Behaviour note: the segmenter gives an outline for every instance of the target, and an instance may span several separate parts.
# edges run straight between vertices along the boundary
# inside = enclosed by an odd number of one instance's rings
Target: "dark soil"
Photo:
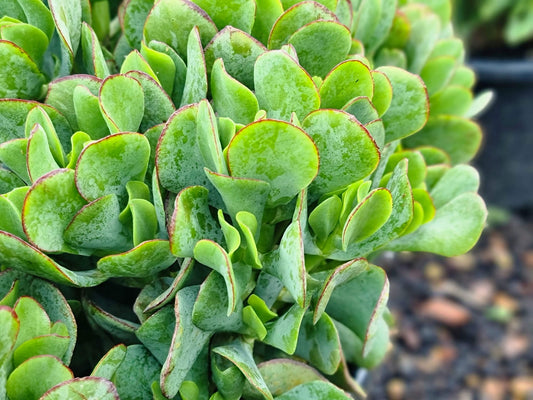
[[[533,217],[514,215],[506,223],[486,229],[477,247],[466,255],[448,259],[430,255],[401,254],[392,259],[383,258],[380,263],[387,271],[391,286],[389,306],[397,322],[393,338],[393,347],[383,365],[370,373],[364,384],[368,391],[368,400],[402,399],[429,400],[533,400]]]

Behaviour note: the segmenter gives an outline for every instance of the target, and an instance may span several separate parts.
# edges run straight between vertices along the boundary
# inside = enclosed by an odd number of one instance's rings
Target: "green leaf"
[[[66,163],[66,160],[63,148],[60,140],[58,136],[53,123],[51,119],[42,106],[37,106],[28,113],[26,120],[25,134],[28,139],[31,135],[31,131],[35,129],[35,124],[39,124],[46,134],[46,141],[50,151],[56,163],[63,167]]]
[[[376,109],[380,117],[387,111],[390,106],[392,100],[393,94],[393,90],[392,85],[390,81],[384,73],[377,71],[372,71],[371,74],[373,79],[374,87],[374,91],[372,99],[372,103]]]
[[[312,313],[307,313],[304,317],[300,330],[297,347],[295,353],[298,356],[308,361],[315,367],[324,373],[330,375],[334,374],[337,370],[341,361],[341,345],[336,328],[332,320],[327,314],[324,314],[314,323]]]
[[[22,23],[15,23],[11,24],[4,24],[0,29],[0,36],[2,40],[8,41],[16,45],[24,51],[33,61],[38,66],[42,66],[44,55],[47,49],[49,43],[49,39],[43,31],[33,25]]]
[[[341,109],[351,100],[356,97],[365,96],[369,98],[373,98],[374,86],[372,75],[368,67],[360,61],[356,60],[349,60],[341,63],[331,70],[326,76],[320,88],[321,108]]]
[[[290,36],[288,43],[293,45],[298,55],[299,62],[311,76],[318,76],[323,77],[335,66],[346,59],[352,44],[351,34],[348,28],[338,22],[318,20],[320,21],[314,21],[304,26]]]
[[[426,176],[426,166],[425,161],[421,153],[417,151],[404,150],[392,154],[387,163],[386,167],[385,172],[391,172],[395,168],[399,161],[406,159],[408,160],[408,177],[412,187],[415,188],[420,187],[424,183]]]
[[[162,308],[145,320],[135,333],[138,338],[162,365],[163,364],[168,355],[172,339],[176,319],[173,308],[174,307],[168,306]]]
[[[277,49],[288,42],[290,36],[305,25],[316,20],[324,20],[337,21],[336,16],[324,6],[316,2],[301,2],[285,11],[276,21],[271,30],[268,40],[268,49]]]
[[[93,74],[102,80],[106,78],[111,74],[97,36],[91,26],[84,22],[83,21],[81,32],[81,40],[84,62],[85,66],[89,73]]]
[[[220,228],[210,213],[208,202],[208,191],[204,187],[198,186],[192,186],[181,191],[176,198],[174,211],[168,226],[171,250],[174,255],[178,257],[193,257],[195,247],[198,241],[205,239],[221,240],[221,234]]]
[[[46,335],[36,336],[25,341],[18,346],[14,352],[13,357],[14,366],[16,367],[31,357],[41,355],[51,355],[61,359],[65,354],[68,349],[70,341],[70,337],[61,336],[54,334],[48,334]]]
[[[256,16],[261,16],[260,18],[256,18],[252,30],[252,36],[258,39],[262,43],[266,45],[268,41],[269,34],[275,22],[283,12],[284,8],[280,0],[256,0]]]
[[[28,139],[26,158],[27,162],[28,175],[33,183],[43,176],[59,168],[59,166],[56,162],[50,149],[46,133],[42,126],[37,123],[32,130]]]
[[[82,378],[75,378],[61,383],[55,386],[43,395],[42,400],[59,400],[67,398],[71,400],[100,399],[98,400],[119,400],[119,396],[115,387],[112,383],[105,379],[94,377],[84,377]]]
[[[91,143],[84,148],[79,157],[76,167],[76,185],[81,195],[88,201],[92,201],[109,194],[116,194],[122,207],[126,203],[127,197],[126,184],[130,181],[143,181],[147,170],[150,152],[150,145],[145,136],[137,133],[121,133],[112,135]]]
[[[363,271],[358,271],[353,278],[346,281],[340,284],[334,289],[326,308],[326,312],[333,318],[339,321],[356,334],[363,343],[363,348],[362,352],[363,356],[367,355],[372,345],[373,341],[377,340],[378,329],[381,316],[385,310],[388,297],[389,285],[385,272],[380,268],[370,264],[366,264]]]
[[[143,32],[143,27],[154,5],[154,0],[131,0],[124,4],[123,19],[123,32],[128,42],[131,47],[139,49],[139,46],[142,46]]]
[[[170,95],[172,95],[174,87],[177,68],[172,57],[164,52],[156,50],[147,46],[143,41],[141,44],[141,53],[157,76],[161,87]],[[175,57],[180,57],[176,53]],[[131,0],[129,4],[132,4]]]
[[[0,305],[0,345],[0,365],[4,364],[6,358],[10,357],[19,333],[20,326],[20,322],[14,310],[4,305]]]
[[[300,399],[317,400],[326,398],[330,400],[348,400],[352,398],[345,392],[328,382],[316,381],[306,383],[302,384],[283,394],[277,397],[276,400],[296,400]]]
[[[144,27],[144,38],[147,43],[154,40],[166,43],[174,49],[183,58],[187,58],[187,39],[192,29],[197,26],[199,29],[202,45],[205,46],[217,32],[216,26],[206,13],[192,2],[185,0],[163,0],[156,3],[147,18]]]
[[[73,100],[77,123],[81,131],[88,133],[92,140],[97,140],[109,135],[110,131],[102,114],[98,97],[92,94],[88,88],[80,85],[74,88]]]
[[[69,251],[69,247],[64,243],[63,232],[78,210],[86,204],[85,200],[80,196],[76,188],[74,177],[74,171],[66,169],[58,169],[44,176],[35,183],[27,194],[22,212],[22,222],[26,233],[30,241],[39,248],[44,251],[52,252]]]
[[[127,72],[136,71],[144,73],[148,75],[159,84],[160,83],[155,73],[151,67],[138,50],[133,50],[124,59],[120,68],[120,74],[126,74]]]
[[[27,238],[22,228],[21,215],[19,211],[12,202],[8,200],[7,196],[0,196],[0,215],[2,215],[2,219],[0,221],[0,230],[8,232],[23,239]]]
[[[197,135],[199,148],[206,167],[219,173],[227,174],[227,168],[222,151],[215,114],[207,99],[202,99],[198,105],[197,124]]]
[[[295,304],[290,307],[291,308],[278,318],[265,324],[267,331],[267,335],[264,340],[264,342],[289,354],[294,354],[297,346],[298,337],[302,320],[306,311],[306,308],[302,308],[297,304]]]
[[[430,194],[436,208],[440,208],[460,195],[467,192],[477,192],[480,182],[479,174],[476,169],[468,165],[458,165],[448,169],[431,190]]]
[[[28,139],[14,139],[5,142],[0,145],[0,160],[3,164],[17,175],[21,179],[28,184],[32,183],[28,175],[27,164],[27,147]]]
[[[227,151],[228,166],[232,176],[263,180],[271,185],[267,206],[274,206],[288,203],[301,190],[309,185],[316,175],[318,168],[318,153],[314,143],[304,131],[289,123],[273,120],[261,120],[247,126],[239,131],[232,140]]]
[[[77,52],[81,37],[82,17],[82,11],[81,2],[77,2],[73,3],[67,0],[49,0],[48,4],[61,41],[62,56],[61,71],[61,75],[68,75],[75,56]],[[70,57],[70,60],[65,60],[65,56]]]
[[[338,222],[341,213],[342,203],[338,196],[331,196],[317,205],[309,215],[309,224],[316,236],[319,242],[326,240],[329,235],[333,232]]]
[[[27,360],[16,368],[10,375],[6,383],[6,390],[7,394],[11,400],[37,400],[49,389],[59,383],[73,378],[73,372],[61,363],[59,359],[53,356],[37,356]],[[34,376],[39,376],[40,380],[34,380],[32,385],[27,384]]]
[[[369,175],[378,165],[380,156],[377,146],[367,131],[357,120],[347,113],[335,110],[319,110],[310,114],[304,119],[302,126],[315,142],[320,154],[320,166],[318,175],[310,187],[311,194],[316,197],[342,188]]]
[[[137,132],[140,126],[144,112],[144,93],[140,82],[133,78],[123,75],[112,75],[104,80],[100,89],[99,96],[100,107],[109,129],[112,133],[123,132]],[[127,103],[125,105],[124,93],[128,93]]]
[[[126,346],[122,344],[115,346],[108,351],[100,360],[93,370],[91,376],[103,378],[109,380],[113,377],[116,371],[124,359],[126,355]]]
[[[393,67],[380,67],[378,71],[383,72],[391,82],[393,89],[393,94],[391,105],[382,117],[386,131],[386,141],[387,143],[413,134],[423,128],[427,121],[429,110],[429,105],[427,93],[424,83],[419,77],[399,68]]]
[[[445,87],[450,81],[455,71],[456,65],[456,60],[449,56],[441,56],[432,58],[426,63],[421,71],[420,75],[427,87],[428,93],[431,96],[437,93]]]
[[[221,2],[214,0],[194,0],[193,2],[199,6],[212,18],[218,29],[222,29],[227,26],[232,26],[249,34],[251,31],[254,24],[256,13],[256,5],[254,0],[232,0]]]
[[[0,40],[0,97],[5,98],[14,98],[29,99],[40,97],[41,87],[45,82],[45,78],[41,73],[36,65],[26,52],[10,41]]]
[[[205,98],[207,94],[207,85],[208,87],[206,64],[200,34],[197,26],[190,32],[187,44],[187,70],[185,83],[183,92],[183,96],[181,100],[181,106],[196,103]]]
[[[178,392],[187,374],[193,366],[196,360],[211,337],[212,333],[201,330],[194,325],[192,321],[192,313],[194,302],[198,293],[198,286],[190,286],[179,291],[176,296],[175,305],[176,323],[170,351],[161,371],[161,387],[163,394],[169,398],[174,397]]]
[[[463,116],[468,112],[473,102],[473,95],[472,91],[461,86],[454,85],[450,85],[438,93],[434,94],[430,99],[431,109],[432,115],[437,115],[441,114]]]
[[[520,1],[513,5],[509,14],[508,20],[504,29],[504,37],[506,41],[512,45],[516,45],[529,39],[530,39],[533,34],[531,27],[533,20],[533,13],[531,1],[526,0],[524,1]]]
[[[232,77],[252,90],[254,86],[254,67],[257,57],[267,51],[265,47],[253,37],[242,31],[231,26],[227,26],[214,36],[212,40],[205,48],[205,55],[208,74],[210,74],[216,59],[221,58],[228,73]],[[257,19],[255,25],[262,19]]]
[[[131,250],[124,253],[107,256],[100,259],[97,264],[97,268],[105,274],[120,277],[147,277],[152,276],[172,265],[177,260],[170,251],[169,241],[155,239],[144,241]]]
[[[255,116],[259,109],[258,103],[254,93],[241,83],[229,75],[226,71],[222,59],[217,59],[214,64],[211,76],[211,89],[214,107],[220,117],[228,117],[237,123],[248,124],[254,121]]]
[[[272,400],[273,398],[261,374],[254,361],[252,351],[246,344],[240,341],[237,341],[233,343],[225,346],[219,346],[212,349],[212,352],[218,354],[227,359],[234,364],[235,364],[244,375],[253,388],[259,391],[266,398]]]
[[[365,125],[380,118],[377,111],[368,97],[360,96],[361,97],[356,97],[347,103],[342,109],[347,112],[353,115],[357,120],[360,124]],[[379,144],[383,147],[383,142]]]
[[[257,58],[254,71],[255,92],[260,108],[266,110],[269,117],[289,121],[292,112],[295,112],[299,119],[303,119],[308,113],[319,108],[320,100],[317,89],[310,75],[291,57],[281,50],[265,52]]]
[[[370,27],[370,30],[365,37],[360,37],[357,31],[355,37],[359,38],[363,43],[365,47],[365,52],[372,55],[380,45],[384,42],[392,27],[396,9],[397,9],[397,0],[382,0],[380,3],[378,8],[380,11],[377,21],[374,25]],[[375,7],[375,2],[369,1],[365,1],[366,8],[371,7]],[[359,12],[361,12],[360,8]]]
[[[7,3],[3,2],[2,6],[5,11],[5,14],[17,19],[28,23],[37,27],[47,34],[48,38],[51,38],[55,28],[51,13],[44,3],[39,0],[18,0],[15,2],[8,0]]]
[[[464,163],[470,161],[478,151],[482,140],[482,134],[480,126],[475,122],[462,117],[443,115],[440,115],[430,118],[423,130],[413,137],[406,140],[405,144],[409,147],[416,147],[429,144],[445,151],[450,157],[452,164]]]
[[[23,296],[18,298],[13,308],[20,323],[20,328],[15,345],[15,351],[22,344],[34,337],[48,335],[50,331],[51,322],[46,312],[40,304],[33,298],[27,296]]]
[[[406,45],[406,52],[408,59],[408,68],[412,73],[419,74],[429,58],[439,37],[441,29],[441,24],[438,16],[426,11],[425,14],[416,20],[412,21],[409,40]]]

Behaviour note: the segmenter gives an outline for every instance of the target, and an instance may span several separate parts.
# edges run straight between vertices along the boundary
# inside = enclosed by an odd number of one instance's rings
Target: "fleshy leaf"
[[[127,199],[126,183],[130,181],[143,181],[147,168],[150,152],[150,146],[148,140],[143,135],[135,133],[121,133],[105,137],[92,143],[85,147],[79,157],[76,167],[76,185],[81,195],[88,201],[92,201],[109,194],[116,194],[120,204],[124,205]]]
[[[352,116],[345,112],[334,110],[319,110],[308,115],[302,123],[303,128],[315,142],[320,154],[320,166],[318,175],[311,185],[310,190],[312,196],[320,195],[340,189],[367,176],[376,168],[379,161],[380,155],[376,145],[366,129]]]
[[[146,20],[144,27],[144,39],[148,43],[153,40],[163,42],[171,46],[184,60],[187,56],[187,37],[195,25],[199,28],[202,45],[206,45],[217,32],[216,26],[206,13],[199,7],[190,1],[184,0],[161,0],[155,4]]]
[[[0,344],[0,365],[3,365],[7,357],[10,357],[19,333],[20,323],[16,314],[12,308],[2,305],[0,307]]]
[[[211,90],[213,99],[214,107],[220,117],[230,117],[236,123],[248,124],[254,121],[255,116],[259,109],[258,103],[256,98],[252,91],[232,77],[226,71],[222,59],[217,59],[214,64],[211,74]]]
[[[69,347],[70,339],[69,337],[61,336],[54,334],[50,334],[46,335],[36,336],[25,341],[18,346],[13,354],[13,358],[14,366],[16,367],[31,357],[39,355],[52,355],[61,359],[64,355]]]
[[[100,360],[93,370],[91,376],[103,378],[109,380],[113,377],[116,371],[124,359],[126,352],[126,346],[122,344],[115,346],[108,351]]]
[[[61,400],[67,398],[71,400],[100,399],[98,400],[119,400],[119,397],[115,387],[112,383],[105,379],[94,377],[85,377],[81,378],[75,378],[61,383],[55,386],[44,394],[41,398],[43,400]]]
[[[368,67],[362,62],[358,60],[349,60],[341,63],[331,70],[326,76],[319,90],[321,101],[321,108],[326,108],[341,109],[351,100],[356,97],[365,96],[369,98],[373,98],[374,89],[374,85],[371,73]]]
[[[397,67],[380,67],[378,71],[383,72],[391,82],[393,89],[393,96],[390,106],[382,117],[386,132],[386,143],[409,136],[423,128],[427,121],[429,110],[429,105],[427,91],[423,82],[419,77]]]
[[[148,46],[143,42],[141,45],[141,55],[145,58],[156,75],[162,88],[171,96],[173,92],[176,74],[176,65],[172,57],[164,52],[156,50]]]
[[[204,161],[204,165],[208,168],[222,174],[227,174],[227,169],[225,160],[222,151],[215,114],[211,106],[207,100],[203,98],[198,105],[197,124],[198,145]]]
[[[298,117],[302,119],[310,112],[320,108],[320,99],[317,89],[310,75],[291,57],[281,50],[265,52],[257,58],[254,71],[255,92],[260,108],[266,110],[269,117],[289,121],[293,111]]]
[[[281,395],[275,398],[278,400],[297,400],[301,399],[314,400],[320,400],[326,398],[329,400],[349,400],[353,398],[345,392],[328,382],[318,381],[311,381],[313,382],[304,383]]]
[[[32,182],[34,182],[44,175],[59,168],[59,166],[56,162],[51,152],[46,133],[42,126],[37,123],[29,135],[26,154],[28,174]]]
[[[387,111],[391,103],[393,94],[393,89],[390,81],[384,73],[377,71],[373,71],[371,72],[374,84],[374,93],[372,98],[372,102],[378,113],[380,117]]]
[[[61,75],[69,75],[80,41],[81,35],[82,9],[81,2],[72,3],[65,0],[49,0],[49,5],[52,16],[61,40],[61,58],[60,71]]]
[[[265,398],[272,400],[273,398],[261,374],[254,361],[251,349],[244,343],[240,341],[237,341],[231,344],[223,346],[219,346],[212,349],[214,353],[218,354],[227,359],[238,367],[240,371],[244,374],[249,383],[257,390],[262,393]]]
[[[297,346],[298,336],[300,328],[306,309],[301,307],[297,304],[294,304],[291,308],[278,318],[265,324],[267,331],[267,335],[264,340],[264,342],[289,354],[294,354]]]
[[[325,241],[331,232],[332,233],[338,222],[341,213],[342,203],[338,196],[331,196],[317,205],[309,215],[309,224],[315,234],[316,234],[318,241]]]
[[[84,22],[83,21],[81,31],[81,41],[85,66],[88,71],[101,79],[105,79],[110,73],[109,68],[106,62],[99,40],[91,26]]]
[[[32,184],[28,174],[27,165],[27,149],[28,139],[13,139],[0,144],[0,161],[21,179],[28,184]]]
[[[171,346],[168,356],[163,366],[160,381],[163,394],[170,398],[174,397],[178,392],[187,374],[194,364],[196,360],[211,337],[212,333],[203,331],[196,327],[192,321],[192,311],[195,299],[198,293],[199,288],[196,286],[190,286],[179,291],[176,296],[175,303],[175,307],[176,323]]]
[[[175,262],[176,258],[170,251],[170,246],[168,241],[155,239],[143,242],[131,250],[125,253],[112,255],[101,258],[96,265],[98,269],[109,275],[121,277],[146,277],[153,276],[157,273],[167,268]]]
[[[351,38],[351,34],[347,27],[335,21],[328,21],[321,20],[314,21],[304,26],[297,31],[289,38],[288,43],[294,46],[297,53],[300,64],[308,71],[311,76],[318,76],[323,77],[336,65],[346,59],[352,44]]]
[[[265,52],[266,48],[253,37],[231,26],[227,26],[221,30],[205,48],[205,54],[208,73],[211,73],[213,65],[216,59],[222,58],[225,67],[229,75],[248,87],[253,90],[254,84],[254,65],[257,57]]]
[[[136,331],[136,335],[143,344],[154,356],[162,365],[164,363],[169,351],[176,320],[173,308],[174,307],[168,306],[162,308],[146,319]]]
[[[232,26],[245,32],[250,33],[255,20],[256,10],[255,0],[231,0],[223,2],[212,0],[194,0],[193,2],[202,8],[212,18],[218,29],[222,29],[226,26]]]
[[[63,232],[78,210],[86,204],[85,200],[78,193],[74,179],[74,171],[66,169],[58,169],[44,176],[35,183],[27,194],[22,212],[22,221],[24,229],[31,243],[35,245],[42,250],[50,252],[68,251],[69,247],[64,243]]]
[[[74,106],[77,123],[80,130],[88,134],[94,140],[100,139],[110,134],[109,129],[103,116],[97,96],[93,95],[87,87],[79,85],[74,88],[73,97]]]
[[[256,16],[261,16],[260,18],[256,18],[252,30],[252,35],[262,43],[266,45],[268,41],[269,34],[275,22],[283,12],[284,8],[280,0],[256,0]]]
[[[480,182],[479,174],[473,167],[466,165],[458,165],[446,171],[436,184],[431,190],[431,197],[436,207],[439,208],[460,195],[467,192],[477,192]]]
[[[130,46],[138,49],[139,44],[141,44],[143,37],[143,27],[148,16],[154,5],[154,0],[130,0],[124,3],[123,26],[123,32]]]
[[[297,193],[308,185],[315,178],[318,168],[318,152],[313,141],[303,130],[286,122],[271,120],[260,120],[245,127],[236,134],[229,145],[227,155],[229,168],[232,176],[263,180],[269,183],[271,187],[267,205],[272,206],[288,203]]]
[[[110,130],[112,133],[123,132],[137,132],[140,126],[144,112],[144,93],[140,82],[133,78],[123,75],[113,75],[104,80],[100,89],[99,98],[102,113]],[[126,92],[128,95],[126,100],[124,96]]]
[[[39,124],[46,134],[47,144],[54,159],[57,164],[64,167],[66,159],[63,148],[52,121],[50,117],[41,106],[37,106],[30,111],[26,119],[26,136],[28,139],[35,128],[35,124]]]
[[[220,239],[221,233],[216,221],[211,216],[208,203],[208,191],[204,187],[198,186],[193,186],[185,189],[180,192],[176,198],[174,211],[170,222],[168,226],[171,250],[174,255],[178,257],[193,257],[193,251],[198,241],[205,239]]]
[[[208,84],[205,58],[200,35],[198,27],[195,27],[189,34],[187,45],[187,70],[185,83],[183,91],[183,96],[181,100],[181,106],[182,106],[198,102],[206,97]]]

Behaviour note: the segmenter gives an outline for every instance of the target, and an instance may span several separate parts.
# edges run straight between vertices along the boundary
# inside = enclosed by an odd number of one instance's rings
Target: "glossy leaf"
[[[126,346],[122,344],[115,346],[108,351],[100,360],[93,370],[91,376],[103,378],[109,380],[113,377],[116,371],[124,359],[126,352]]]
[[[392,85],[390,81],[384,73],[377,71],[373,71],[371,72],[374,84],[374,93],[372,99],[372,103],[376,109],[380,117],[387,111],[390,106],[392,99],[393,94],[393,90]]]
[[[149,64],[151,68],[155,73],[162,88],[171,96],[174,88],[176,72],[176,66],[172,57],[164,52],[159,51],[149,47],[143,42],[141,45],[141,54],[143,57]]]
[[[81,195],[88,201],[92,201],[109,194],[115,194],[119,200],[119,204],[124,205],[127,199],[126,184],[130,181],[142,181],[146,173],[150,152],[150,146],[148,140],[143,135],[135,133],[121,133],[112,135],[91,143],[82,150],[76,165],[76,185]]]
[[[0,161],[21,179],[28,184],[32,183],[28,175],[27,164],[27,147],[28,139],[15,139],[2,143],[0,146]]]
[[[266,45],[268,41],[269,34],[275,22],[283,12],[284,8],[280,0],[256,0],[256,16],[260,14],[261,18],[256,18],[252,30],[252,35],[262,43]]]
[[[80,2],[72,4],[71,2],[64,0],[49,0],[49,5],[55,25],[61,39],[62,55],[62,71],[65,76],[70,72],[70,67],[77,52],[80,41],[81,35],[82,7]],[[71,57],[69,61],[65,60],[65,57]]]
[[[53,387],[42,396],[42,400],[59,400],[67,398],[74,400],[96,399],[105,400],[119,400],[118,394],[114,385],[110,382],[101,378],[93,377],[84,377],[71,379]]]
[[[61,359],[66,352],[69,346],[70,339],[69,337],[61,336],[54,334],[50,334],[46,335],[38,336],[29,339],[20,344],[13,353],[13,358],[14,366],[16,367],[33,356],[44,355],[51,355]]]
[[[30,134],[28,141],[26,154],[28,174],[32,182],[36,181],[42,176],[59,168],[50,149],[46,133],[42,126],[37,123]]]
[[[229,169],[232,176],[263,180],[269,183],[271,187],[267,204],[271,206],[287,203],[302,189],[306,187],[314,178],[318,169],[318,152],[311,138],[302,130],[286,122],[271,120],[262,120],[249,125],[238,132],[229,145],[227,155]]]
[[[347,113],[335,110],[320,110],[307,115],[302,124],[303,129],[310,135],[318,148],[320,156],[320,166],[318,175],[310,187],[310,192],[315,195],[320,195],[340,189],[368,175],[376,168],[379,161],[380,155],[376,145],[366,129],[358,123],[356,119]]]
[[[120,74],[124,75],[128,72],[136,71],[141,72],[148,75],[159,84],[157,76],[151,67],[138,50],[133,50],[126,56],[121,65],[120,70]]]
[[[1,331],[0,340],[1,345],[0,348],[0,365],[4,364],[7,357],[10,357],[19,333],[20,323],[14,310],[6,306],[2,305],[0,308],[0,333]]]
[[[111,74],[97,36],[93,29],[87,23],[83,22],[81,30],[81,42],[83,53],[84,63],[88,71],[101,79],[104,79]]]
[[[301,307],[297,304],[293,304],[291,308],[278,318],[265,324],[267,331],[267,335],[264,340],[264,342],[289,354],[294,354],[297,344],[299,331],[306,309]]]
[[[214,0],[194,0],[195,3],[203,9],[212,18],[218,29],[222,29],[226,26],[232,26],[245,32],[250,33],[254,24],[256,12],[255,0],[232,0],[221,3]]]
[[[154,356],[162,365],[164,363],[169,351],[176,320],[173,308],[170,306],[162,308],[145,320],[135,333],[138,338],[143,344]]]
[[[302,399],[317,400],[325,398],[333,400],[348,400],[352,398],[349,395],[332,384],[327,382],[317,381],[313,381],[298,386],[276,398],[280,400],[293,400]]]
[[[338,196],[331,196],[317,205],[309,215],[309,224],[319,241],[324,241],[334,230],[338,222],[341,211],[342,203]]]
[[[44,55],[49,43],[49,39],[43,31],[33,25],[22,23],[15,23],[11,24],[7,23],[0,28],[0,35],[1,39],[8,41],[16,45],[26,52],[26,53],[33,61],[37,66],[41,66],[43,61]]]
[[[47,145],[56,163],[60,166],[64,166],[66,162],[64,151],[62,145],[50,116],[46,112],[42,106],[36,106],[27,114],[25,132],[26,136],[28,139],[35,128],[35,124],[39,124],[45,133]]]
[[[222,152],[222,148],[219,137],[215,114],[211,106],[208,101],[205,99],[200,101],[198,106],[197,125],[198,144],[205,165],[209,168],[219,173],[226,174],[227,172],[227,167]]]
[[[281,50],[266,52],[258,57],[255,65],[254,76],[255,92],[260,108],[266,110],[269,117],[275,119],[290,120],[291,113],[295,112],[298,118],[302,119],[310,112],[319,108],[320,100],[317,89],[310,76],[294,59]]]
[[[374,86],[372,76],[368,67],[363,62],[356,60],[349,60],[339,64],[327,74],[320,88],[321,108],[326,108],[341,109],[351,100],[356,97],[365,96],[369,98],[373,98]]]

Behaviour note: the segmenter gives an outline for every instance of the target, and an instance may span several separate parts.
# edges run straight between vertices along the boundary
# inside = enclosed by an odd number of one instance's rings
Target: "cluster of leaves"
[[[459,32],[464,35],[468,35],[481,28],[489,29],[501,29],[500,35],[507,44],[513,46],[519,45],[529,40],[533,39],[533,3],[529,0],[489,0],[477,1],[454,0],[454,4],[457,10],[455,20],[456,25]],[[503,28],[499,27],[503,24]]]
[[[409,250],[454,255],[468,251],[479,238],[487,213],[478,192],[479,178],[475,169],[465,164],[475,155],[481,138],[479,127],[469,119],[483,106],[483,99],[472,99],[473,72],[464,65],[463,42],[452,36],[449,1],[343,0],[306,1],[252,0],[213,1],[207,0],[128,0],[119,5],[116,17],[108,1],[2,0],[0,55],[0,228],[0,343],[0,387],[10,400],[75,398],[136,399],[348,399],[345,391],[362,394],[347,365],[370,368],[382,361],[389,344],[388,281],[384,271],[368,261],[376,252]],[[90,363],[91,377],[75,378],[69,368],[77,335],[76,321],[90,331],[77,346],[103,347],[107,353],[98,363]],[[44,371],[48,378],[30,387],[21,383]],[[42,33],[43,41],[27,40],[33,31]],[[27,320],[41,321],[36,328]]]

